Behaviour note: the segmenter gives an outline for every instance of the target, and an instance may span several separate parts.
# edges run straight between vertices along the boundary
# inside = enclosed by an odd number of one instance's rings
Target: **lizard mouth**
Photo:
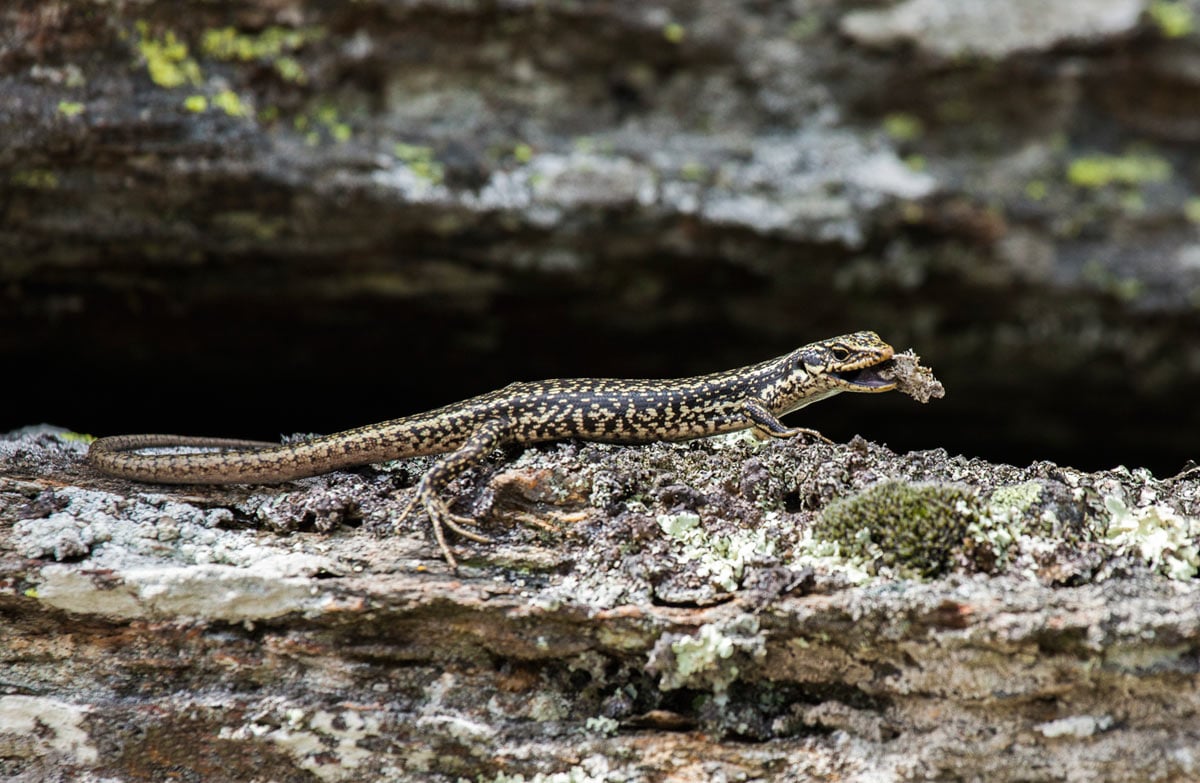
[[[885,377],[881,370],[890,369],[891,360],[876,365],[847,371],[836,372],[832,374],[847,385],[851,391],[880,392],[894,389],[897,384],[894,378]]]

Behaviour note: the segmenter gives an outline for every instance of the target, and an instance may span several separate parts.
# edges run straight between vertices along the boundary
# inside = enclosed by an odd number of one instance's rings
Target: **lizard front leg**
[[[752,421],[757,431],[771,437],[780,438],[788,438],[803,434],[809,435],[828,443],[833,442],[815,430],[804,428],[790,428],[784,425],[766,406],[761,400],[750,396],[743,401],[743,410],[748,418]]]
[[[512,428],[508,421],[503,419],[490,419],[477,425],[465,442],[455,451],[444,455],[437,459],[421,478],[409,503],[399,518],[402,524],[419,507],[429,515],[435,538],[445,559],[452,569],[458,566],[445,538],[444,528],[448,528],[456,533],[476,542],[485,543],[491,541],[486,537],[464,529],[463,525],[475,525],[474,519],[452,513],[447,503],[441,496],[448,484],[470,467],[478,463],[492,451],[511,438]]]

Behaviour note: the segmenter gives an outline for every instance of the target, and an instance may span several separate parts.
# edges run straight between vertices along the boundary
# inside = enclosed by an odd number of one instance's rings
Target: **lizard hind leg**
[[[467,525],[475,526],[476,522],[473,518],[452,513],[441,495],[450,483],[465,470],[479,462],[511,436],[511,426],[504,419],[492,419],[480,423],[458,449],[439,458],[421,478],[411,499],[400,516],[401,523],[422,509],[428,516],[434,536],[444,558],[453,570],[457,568],[457,562],[446,540],[445,529],[478,543],[488,543],[492,540],[481,534],[465,529]]]

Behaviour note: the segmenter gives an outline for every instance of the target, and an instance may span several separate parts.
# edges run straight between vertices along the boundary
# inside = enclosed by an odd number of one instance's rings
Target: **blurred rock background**
[[[840,440],[858,433],[900,449],[935,447],[1020,464],[1047,458],[1091,469],[1126,463],[1170,475],[1196,456],[1200,417],[1200,166],[1200,3],[1183,0],[907,0],[903,2],[532,2],[248,0],[233,2],[13,0],[0,7],[0,355],[5,379],[0,431],[44,420],[88,432],[171,431],[274,439],[280,432],[336,430],[435,406],[520,379],[581,375],[670,376],[748,364],[833,333],[873,328],[899,348],[914,347],[947,385],[947,398],[924,408],[901,396],[830,401],[805,412],[802,422]]]

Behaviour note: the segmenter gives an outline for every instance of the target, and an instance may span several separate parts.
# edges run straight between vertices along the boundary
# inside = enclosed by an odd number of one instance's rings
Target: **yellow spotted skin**
[[[440,495],[448,483],[499,445],[511,442],[526,444],[569,438],[626,444],[684,440],[753,427],[773,437],[789,437],[809,430],[787,428],[778,417],[842,391],[883,392],[896,386],[873,372],[893,357],[894,349],[872,332],[858,332],[809,344],[778,358],[734,370],[672,380],[570,379],[515,383],[498,390],[431,411],[298,442],[284,444],[164,435],[135,435],[100,438],[91,445],[88,462],[105,473],[144,482],[180,484],[276,483],[361,465],[421,455],[444,454],[423,477],[404,516],[419,507],[429,513],[437,540],[450,564],[455,562],[444,540],[443,525],[476,540],[487,540],[460,527],[473,521],[451,513]],[[222,449],[203,453],[175,454],[136,453],[141,449],[179,446]]]

